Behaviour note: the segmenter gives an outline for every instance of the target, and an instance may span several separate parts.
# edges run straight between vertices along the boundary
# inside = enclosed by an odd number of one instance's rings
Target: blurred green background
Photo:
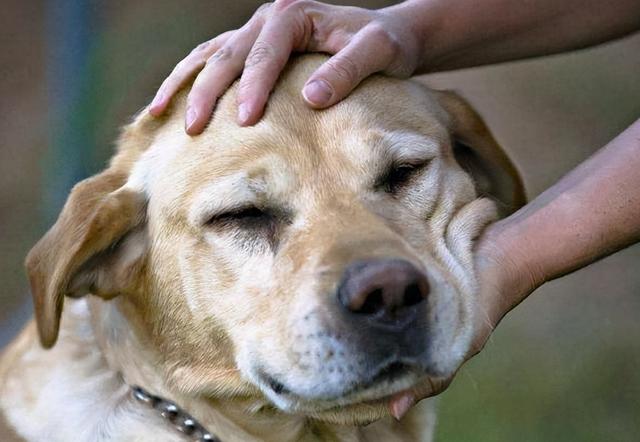
[[[150,100],[158,85],[180,58],[201,41],[243,24],[261,2],[188,0],[72,1],[4,0],[0,22],[0,257],[0,345],[5,345],[30,315],[30,303],[22,263],[25,254],[53,220],[73,182],[102,168],[111,154],[118,128]],[[636,246],[541,288],[504,320],[483,352],[464,367],[451,387],[441,397],[437,441],[640,441],[640,246]],[[530,196],[535,196],[640,116],[640,34],[620,41],[578,53],[492,67],[430,76],[431,85],[460,90],[479,110],[522,170]],[[349,2],[376,8],[390,2]]]

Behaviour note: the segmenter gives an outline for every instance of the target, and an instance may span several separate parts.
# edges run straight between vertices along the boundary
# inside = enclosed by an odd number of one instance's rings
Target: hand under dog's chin
[[[392,397],[398,393],[416,388],[429,383],[427,374],[415,372],[410,372],[390,381],[384,381],[362,389],[347,389],[344,395],[333,398],[311,398],[296,394],[290,390],[276,395],[271,387],[266,387],[261,383],[260,388],[265,395],[276,407],[285,413],[303,415],[322,421],[335,424],[354,425],[366,425],[373,422],[391,415],[389,404]]]

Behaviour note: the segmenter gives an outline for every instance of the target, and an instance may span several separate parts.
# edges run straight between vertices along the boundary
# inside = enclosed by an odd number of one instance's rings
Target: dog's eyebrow
[[[251,185],[251,180],[247,176],[246,172],[243,171],[220,178],[200,189],[192,199],[188,214],[188,222],[193,225],[197,226],[201,225],[214,215],[225,211],[234,209],[241,205],[246,205],[257,201],[260,192],[257,186]]]
[[[280,155],[266,154],[249,164],[245,164],[242,169],[224,176],[218,177],[212,182],[200,188],[191,199],[187,219],[192,226],[201,226],[213,216],[226,212],[253,205],[262,206],[278,206],[279,197],[286,189],[296,186],[291,181],[291,176],[288,172],[288,164]]]
[[[437,155],[439,151],[439,143],[435,140],[414,132],[400,131],[390,131],[383,134],[379,142],[381,146],[389,155],[393,163],[397,164],[408,163],[423,162],[431,159]]]

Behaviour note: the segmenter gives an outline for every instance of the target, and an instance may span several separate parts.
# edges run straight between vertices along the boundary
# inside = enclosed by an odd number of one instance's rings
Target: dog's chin
[[[300,414],[329,423],[355,425],[365,425],[390,415],[388,404],[392,396],[403,391],[414,388],[427,381],[428,376],[423,369],[408,367],[398,364],[391,364],[367,382],[356,386],[346,386],[343,393],[332,397],[310,397],[305,395],[297,394],[294,389],[278,382],[264,373],[260,373],[258,385],[267,398],[281,411],[292,414]]]
[[[388,407],[389,397],[383,397],[376,400],[362,402],[325,409],[318,408],[318,409],[300,412],[313,419],[331,424],[363,426],[367,425],[384,418],[390,416],[389,405]]]
[[[320,421],[333,424],[363,426],[391,416],[389,404],[392,397],[403,391],[418,388],[424,384],[431,384],[426,375],[419,376],[411,374],[389,383],[382,383],[362,391],[355,392],[333,400],[316,400],[290,395],[281,397],[277,402],[272,400],[277,407],[286,413],[301,414]]]
[[[329,423],[355,425],[364,425],[385,417],[389,417],[391,413],[390,405],[393,397],[406,390],[428,391],[434,380],[448,378],[453,375],[463,359],[463,351],[451,351],[437,354],[428,349],[418,357],[391,357],[370,371],[355,378],[346,373],[339,375],[339,369],[331,373],[340,377],[327,378],[327,370],[316,373],[307,370],[303,378],[294,370],[272,370],[269,363],[254,357],[238,358],[236,363],[245,380],[260,391],[265,399],[276,409],[289,414],[302,415]],[[458,349],[467,348],[459,343],[453,347]]]

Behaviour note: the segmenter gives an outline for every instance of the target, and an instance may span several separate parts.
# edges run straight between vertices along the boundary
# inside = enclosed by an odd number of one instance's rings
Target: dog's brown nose
[[[397,330],[403,329],[415,319],[418,308],[426,298],[429,292],[429,284],[426,276],[410,262],[399,259],[377,259],[357,262],[347,267],[337,293],[340,302],[350,313],[366,316],[373,324]]]

